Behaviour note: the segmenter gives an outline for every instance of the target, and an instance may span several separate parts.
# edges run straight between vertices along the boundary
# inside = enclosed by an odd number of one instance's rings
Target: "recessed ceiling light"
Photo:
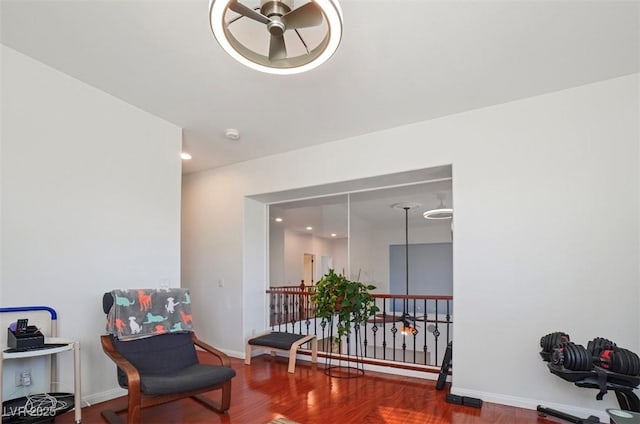
[[[274,221],[278,222],[282,222],[283,220],[282,218],[278,217],[274,219],[276,220]]]
[[[308,226],[307,225],[306,230],[311,230],[314,228],[310,226]]]
[[[338,235],[335,233],[331,233],[331,237],[335,237]]]
[[[190,160],[192,159],[192,155],[186,152],[181,152],[180,156],[182,160]]]

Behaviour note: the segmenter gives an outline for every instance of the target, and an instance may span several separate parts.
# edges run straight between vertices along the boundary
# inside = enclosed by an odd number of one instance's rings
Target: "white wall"
[[[318,281],[318,268],[320,265],[320,256],[332,256],[332,241],[311,235],[289,230],[284,230],[285,272],[285,285],[299,285],[304,276],[304,272],[303,257],[305,253],[315,255],[314,281]],[[308,280],[305,284],[311,284]]]
[[[285,272],[285,240],[284,227],[279,225],[269,225],[269,258],[270,286],[281,286],[286,285]]]
[[[101,309],[101,294],[115,288],[158,287],[161,280],[168,279],[171,286],[180,286],[180,200],[181,166],[179,159],[182,132],[179,128],[6,47],[2,46],[2,64],[0,190],[1,197],[0,224],[0,306],[49,305],[59,312],[59,335],[80,340],[82,367],[82,391],[88,400],[95,401],[110,394],[116,386],[115,366],[100,349],[99,335],[103,334],[105,317]],[[62,388],[72,392],[71,361],[61,357],[61,378],[67,382]],[[13,391],[13,373],[5,369],[5,394]]]
[[[192,298],[192,311],[204,324],[197,329],[200,338],[232,354],[242,355],[244,351],[244,334],[237,330],[243,322],[246,327],[263,331],[266,318],[266,305],[263,301],[264,291],[268,287],[266,254],[267,210],[257,202],[240,195],[247,192],[245,177],[232,168],[224,168],[215,181],[183,176],[182,199],[182,254],[181,259],[182,271],[182,285],[203,294],[197,300]],[[258,252],[244,267],[243,247],[265,251],[261,256]],[[250,212],[256,217],[250,225],[258,230],[246,231],[243,215]],[[253,283],[242,286],[243,277]],[[249,321],[258,323],[251,327]],[[262,237],[256,237],[255,233],[261,233]],[[254,222],[262,219],[262,224]],[[189,178],[189,184],[183,184]]]
[[[304,253],[314,253],[312,245],[313,238],[311,234],[304,234],[284,229],[284,255],[285,259],[284,280],[284,285],[299,285],[303,277],[303,257]]]
[[[333,257],[335,262],[334,248],[343,244],[336,240],[331,240],[305,233],[284,229],[280,226],[271,226],[269,240],[270,286],[295,286],[299,285],[304,276],[304,254],[310,254],[315,255],[314,281],[318,281],[322,276],[320,267],[321,257],[326,256]],[[342,263],[344,258],[338,258]],[[308,286],[311,281],[305,281]]]
[[[348,241],[346,238],[342,238],[333,241],[331,247],[331,255],[333,262],[333,269],[339,273],[346,272],[347,268],[348,246]]]
[[[392,228],[376,228],[375,231],[358,232],[352,240],[351,255],[353,273],[357,274],[358,270],[362,267],[362,281],[373,284],[377,287],[376,292],[389,293],[389,286],[390,264],[389,251],[390,245],[403,245],[405,241],[404,229]],[[451,241],[450,221],[432,225],[410,229],[410,244],[447,242]]]
[[[189,235],[183,254],[193,256],[182,263],[186,284],[194,290],[211,293],[209,303],[195,312],[208,318],[213,343],[240,353],[245,336],[266,316],[263,310],[245,311],[244,333],[228,330],[228,323],[242,315],[243,289],[259,293],[266,285],[267,278],[258,271],[264,261],[263,252],[243,250],[242,242],[267,247],[265,235],[243,233],[243,200],[246,196],[448,164],[453,164],[453,203],[457,207],[454,240],[454,293],[456,312],[453,381],[456,392],[499,402],[534,408],[539,403],[600,412],[617,404],[612,393],[598,403],[593,390],[579,389],[550,374],[538,356],[540,336],[556,330],[568,331],[576,342],[584,343],[596,336],[607,337],[630,349],[640,352],[638,213],[639,185],[638,74],[554,93],[268,157],[189,176],[184,180],[184,232]],[[304,157],[331,157],[321,172],[306,172]],[[207,286],[211,278],[224,273],[228,285],[222,294]],[[252,204],[252,216],[261,206]]]

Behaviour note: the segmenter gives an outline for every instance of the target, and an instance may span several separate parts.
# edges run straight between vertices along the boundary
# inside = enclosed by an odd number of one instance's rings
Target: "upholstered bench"
[[[270,351],[273,356],[277,352],[287,352],[289,357],[288,368],[288,373],[294,373],[295,369],[297,351],[300,346],[309,342],[311,343],[312,357],[312,363],[317,363],[317,339],[315,335],[306,335],[278,332],[270,332],[265,334],[259,335],[252,338],[248,339],[246,346],[245,359],[245,364],[250,365],[253,349],[264,349]]]

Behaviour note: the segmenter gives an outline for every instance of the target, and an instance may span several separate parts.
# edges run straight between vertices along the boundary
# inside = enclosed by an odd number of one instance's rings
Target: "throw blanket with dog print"
[[[139,289],[115,290],[111,292],[114,302],[107,317],[106,331],[120,340],[132,340],[170,332],[180,332],[191,331],[193,327],[192,323],[189,290],[180,288],[171,288],[167,289]]]

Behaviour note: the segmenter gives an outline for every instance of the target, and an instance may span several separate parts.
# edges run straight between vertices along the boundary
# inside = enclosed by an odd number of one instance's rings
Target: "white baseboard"
[[[479,391],[455,387],[453,387],[450,393],[461,396],[467,396],[481,399],[485,402],[493,403],[521,408],[525,409],[536,410],[539,404],[547,408],[555,409],[568,414],[575,415],[581,418],[586,418],[591,415],[596,416],[604,423],[609,422],[609,417],[605,411],[577,407],[572,405],[568,405],[549,402],[500,394]]]
[[[82,407],[89,406],[98,403],[103,402],[127,395],[127,391],[121,388],[115,388],[106,391],[82,397]]]
[[[231,357],[242,359],[246,358],[245,357],[245,353],[231,350],[223,349],[218,349],[220,350],[224,353]]]
[[[429,372],[390,367],[382,365],[368,364],[363,365],[365,371],[379,372],[385,374],[396,375],[419,378],[429,380],[437,380],[439,374]],[[302,361],[311,362],[311,355],[298,354],[296,358]],[[326,358],[318,356],[318,364],[324,364]],[[259,351],[257,348],[253,356],[257,356],[268,351]],[[278,356],[288,357],[288,353],[276,352]],[[349,361],[343,361],[345,364]]]

